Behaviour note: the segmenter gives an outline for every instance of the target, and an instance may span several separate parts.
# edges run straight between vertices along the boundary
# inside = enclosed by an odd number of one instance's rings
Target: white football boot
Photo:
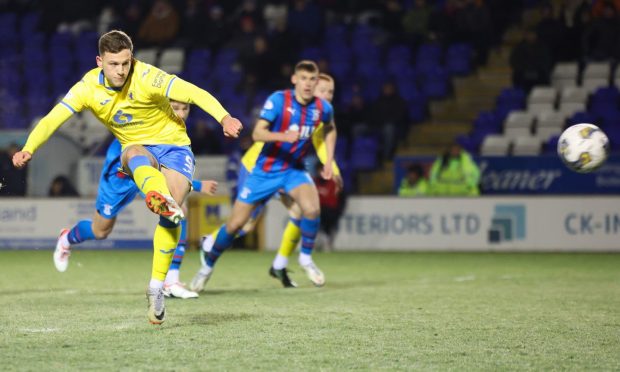
[[[66,241],[66,236],[71,231],[65,228],[61,230],[59,237],[56,244],[55,250],[53,254],[53,258],[54,264],[56,268],[59,272],[64,272],[68,269],[69,257],[71,253],[70,248],[72,247],[68,244],[63,242]]]

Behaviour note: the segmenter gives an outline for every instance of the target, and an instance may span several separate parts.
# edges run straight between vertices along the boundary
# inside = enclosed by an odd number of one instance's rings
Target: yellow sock
[[[296,224],[289,220],[283,234],[278,254],[284,257],[289,257],[295,250],[300,240],[301,236],[301,231],[300,227]]]
[[[140,190],[146,195],[150,191],[156,191],[166,195],[170,195],[170,192],[167,186],[166,180],[164,175],[158,170],[151,166],[143,165],[138,167],[133,171],[133,175],[134,181]]]
[[[181,234],[181,227],[180,225],[170,228],[164,227],[158,224],[155,230],[153,242],[154,251],[152,269],[152,279],[164,281],[170,265]]]

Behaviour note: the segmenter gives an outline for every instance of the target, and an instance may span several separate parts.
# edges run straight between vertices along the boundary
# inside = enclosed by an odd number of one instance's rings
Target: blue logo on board
[[[499,243],[505,241],[524,240],[526,235],[526,209],[524,204],[501,204],[495,206],[495,208],[491,223],[491,226],[488,232],[488,239],[490,243]]]

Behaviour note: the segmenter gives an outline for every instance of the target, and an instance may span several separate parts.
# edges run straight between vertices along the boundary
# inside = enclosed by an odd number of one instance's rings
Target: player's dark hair
[[[133,44],[131,39],[125,32],[118,30],[113,30],[104,34],[99,38],[98,47],[100,56],[107,52],[112,53],[118,53],[123,50],[128,49],[133,53]]]
[[[294,71],[296,72],[301,71],[305,71],[310,73],[314,73],[319,71],[319,69],[316,63],[312,61],[308,60],[302,60],[296,64]]]

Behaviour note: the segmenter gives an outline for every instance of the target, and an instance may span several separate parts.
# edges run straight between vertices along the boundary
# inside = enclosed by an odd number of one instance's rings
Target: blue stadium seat
[[[35,12],[32,12],[25,14],[21,17],[19,30],[22,35],[30,34],[36,32],[38,23],[40,18],[40,14]]]
[[[424,43],[418,48],[416,57],[416,61],[434,61],[438,63],[442,60],[442,55],[443,53],[441,45],[434,43]]]
[[[314,61],[318,61],[324,58],[324,54],[321,48],[315,47],[305,47],[300,53],[300,58],[302,59],[306,59]]]
[[[582,123],[593,123],[596,121],[596,117],[592,114],[587,112],[577,112],[571,116],[567,121],[568,125],[572,125]]]
[[[457,43],[449,46],[446,52],[446,57],[445,66],[448,71],[451,75],[463,76],[469,74],[471,71],[471,62],[473,53],[470,45],[465,43]]]
[[[525,108],[526,100],[526,94],[524,90],[517,88],[509,87],[511,88],[504,88],[500,93],[496,101],[496,106],[508,106],[513,107],[516,109],[520,109]]]
[[[361,136],[354,139],[351,152],[351,165],[353,170],[372,170],[376,168],[378,164],[378,156],[379,144],[377,139],[372,136]]]
[[[424,78],[421,87],[423,94],[430,99],[437,99],[446,97],[449,93],[450,89],[448,75],[444,68],[440,66],[435,66]]]

